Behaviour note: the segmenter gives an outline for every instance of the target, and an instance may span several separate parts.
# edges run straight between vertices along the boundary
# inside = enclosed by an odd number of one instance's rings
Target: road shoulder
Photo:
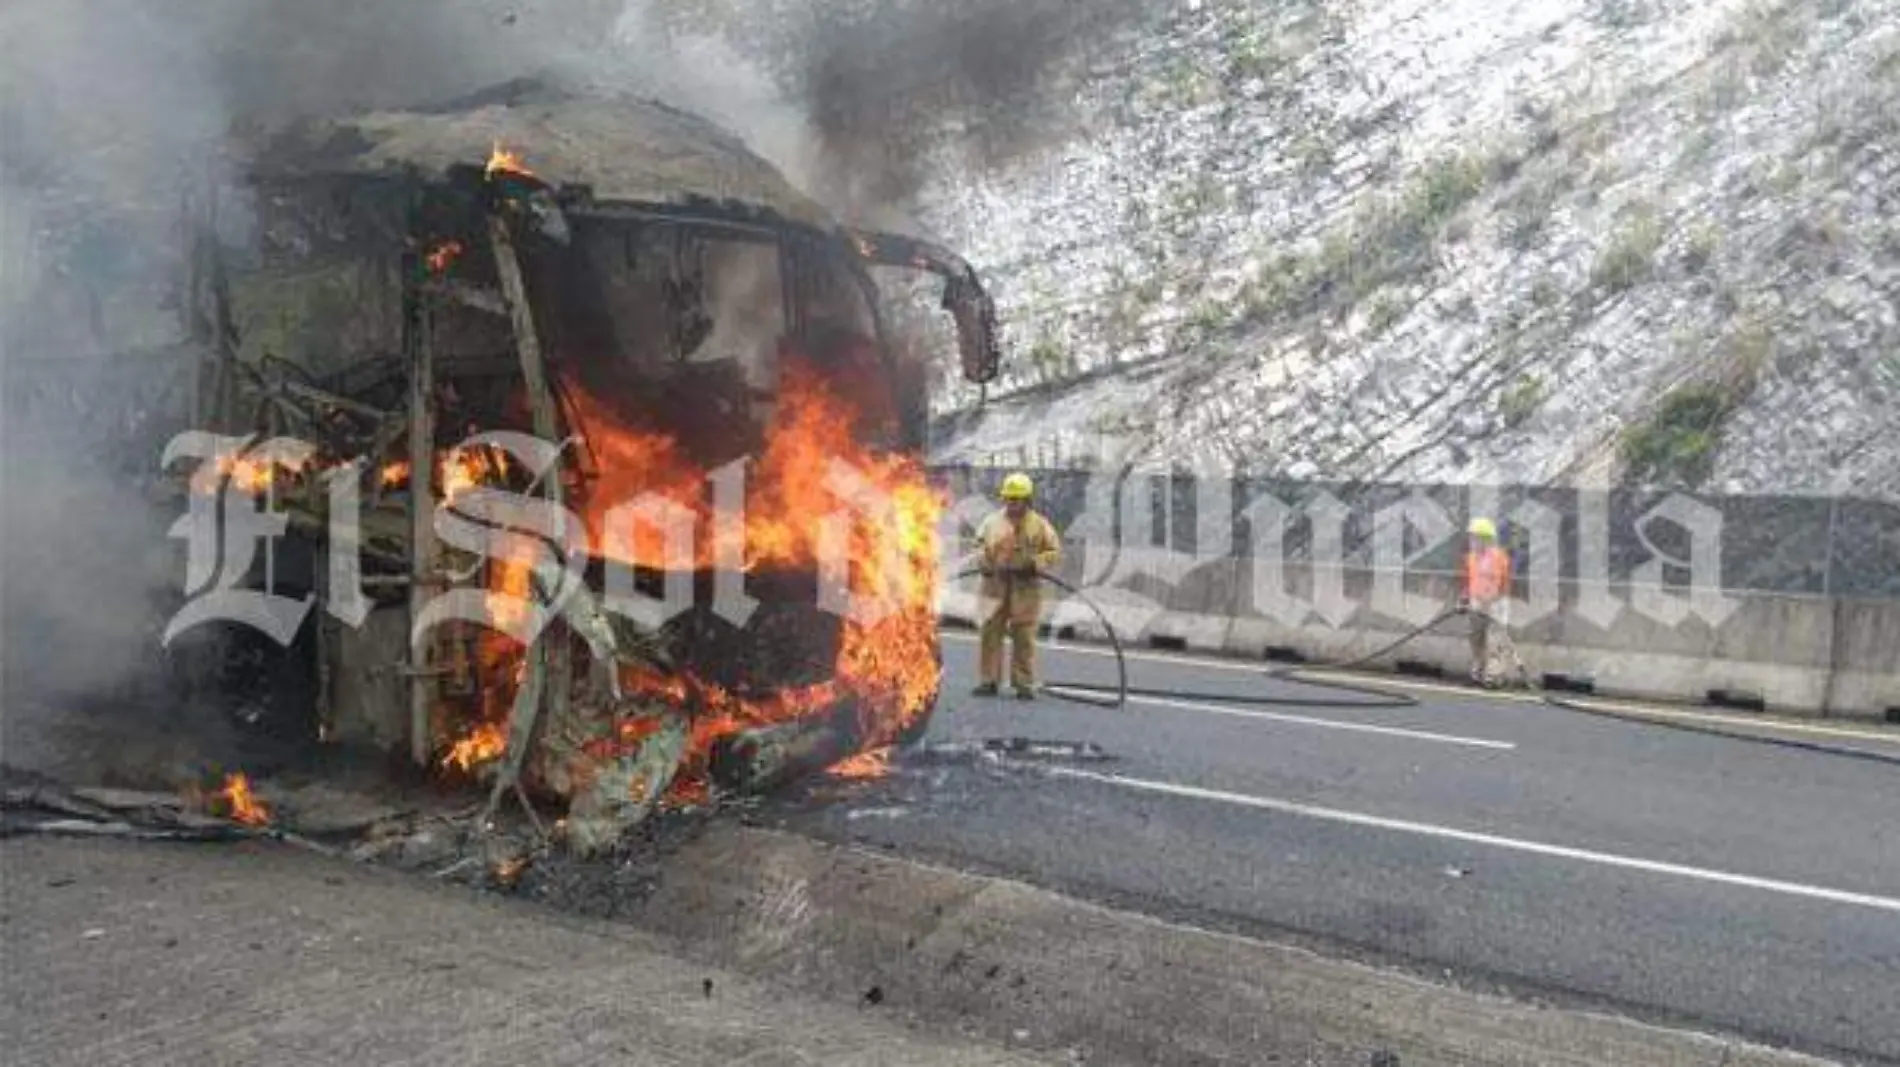
[[[337,1062],[373,1049],[376,1062],[576,1063],[628,1057],[642,1062],[1008,1065],[1041,1062],[1232,1064],[1806,1065],[1823,1062],[1724,1037],[1667,1029],[1602,1013],[1541,1006],[1427,981],[1396,971],[1101,907],[1033,887],[770,830],[720,823],[677,850],[625,924],[596,921],[267,844],[174,846],[31,838],[0,843],[4,888],[4,1033],[25,1062],[82,1064],[230,1058]]]
[[[1047,1049],[1081,1049],[1090,1062],[1167,1063],[1474,1064],[1787,1065],[1824,1062],[1732,1039],[1668,1029],[1605,1014],[1545,1007],[1432,983],[1397,971],[1322,957],[1307,950],[1196,929],[1093,905],[1022,884],[955,871],[780,832],[721,826],[672,859],[665,878],[638,915],[644,926],[669,932],[695,956],[757,976],[792,976],[837,998],[877,987],[887,1002],[928,1021],[952,1022]]]
[[[1038,1061],[979,1039],[923,1035],[890,1013],[789,993],[783,986],[687,960],[631,926],[570,918],[542,908],[272,845],[155,845],[118,841],[35,838],[0,842],[0,899],[3,903],[0,1027],[14,1062],[59,1065],[168,1062],[549,1064],[586,1063],[909,1065],[916,1067],[1013,1067]]]

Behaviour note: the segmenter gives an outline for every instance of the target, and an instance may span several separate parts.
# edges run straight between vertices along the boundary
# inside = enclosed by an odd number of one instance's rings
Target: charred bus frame
[[[536,165],[550,177],[476,161],[501,143],[513,108],[539,108],[517,146],[530,153],[558,122],[565,97],[530,86],[476,108],[490,120],[478,131],[462,129],[468,111],[417,112],[402,121],[439,125],[447,133],[414,160],[374,159],[374,139],[347,127],[299,128],[264,151],[249,180],[257,198],[258,261],[241,270],[228,263],[212,217],[199,219],[184,307],[201,355],[193,398],[200,425],[241,433],[310,432],[326,453],[369,456],[380,465],[407,438],[408,492],[399,503],[372,485],[363,534],[364,585],[378,605],[370,625],[352,632],[319,617],[315,645],[317,715],[330,734],[402,750],[419,766],[438,758],[433,716],[454,669],[423,645],[414,661],[396,655],[427,598],[447,585],[432,523],[444,387],[474,393],[498,378],[525,391],[531,432],[553,442],[568,430],[540,320],[548,308],[532,294],[525,246],[566,244],[579,229],[669,227],[680,233],[773,246],[777,253],[781,313],[788,337],[803,338],[813,297],[806,287],[824,268],[846,270],[862,295],[899,424],[896,448],[920,454],[927,417],[921,378],[900,373],[870,266],[899,267],[941,277],[964,378],[979,383],[994,379],[1000,362],[994,307],[973,269],[949,250],[915,237],[839,227],[749,155],[741,161],[759,195],[712,196],[688,183],[670,198],[619,195],[588,181],[561,182],[559,166]],[[339,309],[366,322],[368,342],[319,367],[244,336],[244,326],[275,314],[291,333],[316,321],[312,308],[258,297],[250,280],[323,263],[357,279],[359,303]],[[529,746],[552,732],[539,705],[555,720],[570,712],[571,647],[541,642],[527,651],[529,676],[515,693],[507,754],[494,778],[493,802],[520,786]],[[850,754],[855,737],[781,729],[753,735],[718,754],[731,782],[764,785]],[[560,612],[566,627],[597,653],[626,643],[592,596],[582,595]],[[292,527],[315,542],[304,578],[311,589],[321,583],[323,504],[312,483],[292,504]],[[428,261],[446,247],[479,259],[492,285],[447,280]],[[508,324],[484,344],[445,335],[446,320],[467,311]],[[595,797],[602,820],[596,838],[641,816],[649,805]],[[654,769],[632,758],[600,780],[620,784]],[[299,233],[283,234],[276,224],[280,214],[318,216]],[[540,482],[539,490],[559,502],[563,478]],[[650,102],[672,124],[698,120]],[[745,151],[711,134],[715,154]]]

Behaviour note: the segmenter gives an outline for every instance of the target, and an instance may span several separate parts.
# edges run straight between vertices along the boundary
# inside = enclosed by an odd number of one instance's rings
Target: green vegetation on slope
[[[1648,422],[1628,429],[1622,439],[1619,451],[1628,481],[1694,486],[1702,483],[1710,475],[1723,424],[1731,412],[1729,401],[1718,387],[1705,385],[1681,387],[1665,397],[1659,410]]]

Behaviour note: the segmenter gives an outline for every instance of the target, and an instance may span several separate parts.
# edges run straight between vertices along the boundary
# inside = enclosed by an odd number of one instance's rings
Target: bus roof
[[[836,221],[735,135],[697,115],[653,99],[618,93],[578,92],[542,79],[521,79],[439,105],[302,120],[259,132],[248,152],[251,178],[261,181],[356,177],[400,177],[419,173],[425,179],[443,179],[451,167],[484,164],[497,146],[515,154],[525,168],[550,185],[585,184],[597,200],[689,205],[709,201],[765,209],[792,221],[830,229]]]

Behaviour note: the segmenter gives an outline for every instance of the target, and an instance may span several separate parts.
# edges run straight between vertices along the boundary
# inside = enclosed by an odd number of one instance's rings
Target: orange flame
[[[436,483],[446,500],[452,502],[460,495],[479,485],[499,483],[511,470],[511,464],[506,453],[484,447],[467,450],[441,458],[436,464]],[[406,458],[386,463],[379,471],[380,484],[387,489],[406,487],[410,481],[411,465]]]
[[[485,603],[490,616],[501,630],[512,630],[525,623],[531,608],[529,598],[531,594],[531,564],[527,560],[510,557],[493,560],[488,592],[485,597]]]
[[[850,697],[860,711],[859,734],[869,744],[887,746],[926,710],[940,683],[935,644],[938,522],[944,502],[915,458],[876,454],[853,439],[854,411],[823,379],[802,364],[786,363],[781,374],[779,403],[765,451],[748,482],[741,558],[745,565],[815,566],[819,561],[824,517],[844,511],[828,480],[834,461],[853,471],[889,505],[887,514],[860,514],[844,525],[852,593],[882,599],[893,609],[875,622],[845,621],[830,681],[744,699],[695,677],[623,670],[622,685],[629,691],[696,708],[686,768],[701,769],[714,741],[749,727],[799,719]],[[580,507],[590,534],[602,547],[608,508],[639,492],[656,492],[692,509],[704,524],[712,518],[699,493],[706,476],[683,460],[673,440],[627,428],[571,381],[567,386],[582,430],[601,459],[602,478]],[[662,561],[658,534],[643,528],[631,539],[633,551],[618,554],[622,561],[657,567]],[[721,539],[733,536],[713,523],[715,536],[698,540],[695,566],[712,567]]]
[[[459,496],[478,485],[494,483],[505,477],[509,470],[509,463],[505,453],[485,447],[459,451],[444,459],[440,466],[439,475],[445,499],[452,502]]]
[[[861,752],[831,767],[828,772],[832,777],[848,780],[871,780],[886,777],[890,774],[892,749],[886,747]]]
[[[532,555],[504,531],[496,531],[490,543],[484,606],[495,629],[484,629],[475,638],[474,681],[481,696],[470,726],[463,726],[464,734],[452,743],[439,766],[467,774],[504,756],[508,746],[508,717],[528,667],[524,648],[507,633],[525,622],[533,608]],[[483,446],[445,455],[437,464],[444,496],[449,502],[478,485],[493,485],[512,470],[507,453]],[[407,464],[402,464],[401,477],[407,478]]]
[[[268,824],[271,818],[270,810],[254,793],[247,775],[242,772],[234,772],[227,775],[221,788],[215,797],[223,811],[234,821],[250,826],[260,826]]]
[[[228,475],[233,486],[247,492],[255,493],[264,491],[273,483],[275,476],[274,466],[247,459],[240,458],[230,464]]]
[[[476,638],[475,678],[481,697],[473,726],[449,747],[439,766],[467,774],[506,755],[508,747],[508,720],[516,694],[526,678],[528,665],[524,647],[503,631],[483,630]],[[491,561],[484,603],[495,625],[506,630],[523,621],[530,608],[531,570],[528,563],[491,550],[491,555],[501,555]]]
[[[502,722],[480,722],[470,734],[453,745],[441,765],[445,768],[453,768],[465,773],[471,772],[477,767],[500,758],[507,750],[507,739]]]
[[[513,174],[531,178],[535,177],[534,173],[526,167],[521,156],[504,148],[497,140],[492,146],[491,155],[485,167],[485,176],[491,180],[499,174]]]
[[[748,474],[743,527],[720,520],[706,498],[707,476],[668,435],[633,428],[573,380],[564,382],[565,398],[599,470],[575,506],[598,553],[639,566],[708,568],[735,560],[745,567],[817,568],[829,543],[844,547],[851,593],[884,600],[889,610],[874,621],[844,620],[830,679],[761,696],[741,696],[693,675],[622,667],[623,690],[690,712],[686,762],[662,801],[668,807],[692,806],[706,801],[705,767],[716,741],[743,730],[829,712],[846,700],[857,710],[860,741],[875,749],[887,748],[925,712],[939,685],[936,645],[937,522],[944,504],[917,458],[876,453],[854,439],[854,408],[812,369],[789,360],[781,369],[778,403],[764,453]],[[520,645],[504,635],[486,633],[477,638],[482,706],[441,764],[467,773],[506,751],[506,719],[527,662]],[[651,524],[609,530],[612,509],[643,494],[655,494],[681,506],[697,525],[690,560],[667,560],[664,535]],[[491,616],[504,623],[524,607],[531,575],[526,563],[495,552],[487,584]],[[497,457],[471,452],[445,470],[444,489],[450,496],[502,469]],[[835,462],[849,469],[884,507],[857,513],[847,509],[828,480]],[[836,773],[857,778],[887,773],[888,751],[848,759]],[[624,750],[652,731],[654,720],[628,722],[602,748]]]
[[[284,482],[283,474],[299,475],[306,467],[303,463],[286,458],[272,460],[233,454],[225,454],[218,457],[214,468],[218,476],[229,480],[231,487],[245,493],[258,494]],[[216,493],[215,482],[195,478],[193,484],[201,491]]]

